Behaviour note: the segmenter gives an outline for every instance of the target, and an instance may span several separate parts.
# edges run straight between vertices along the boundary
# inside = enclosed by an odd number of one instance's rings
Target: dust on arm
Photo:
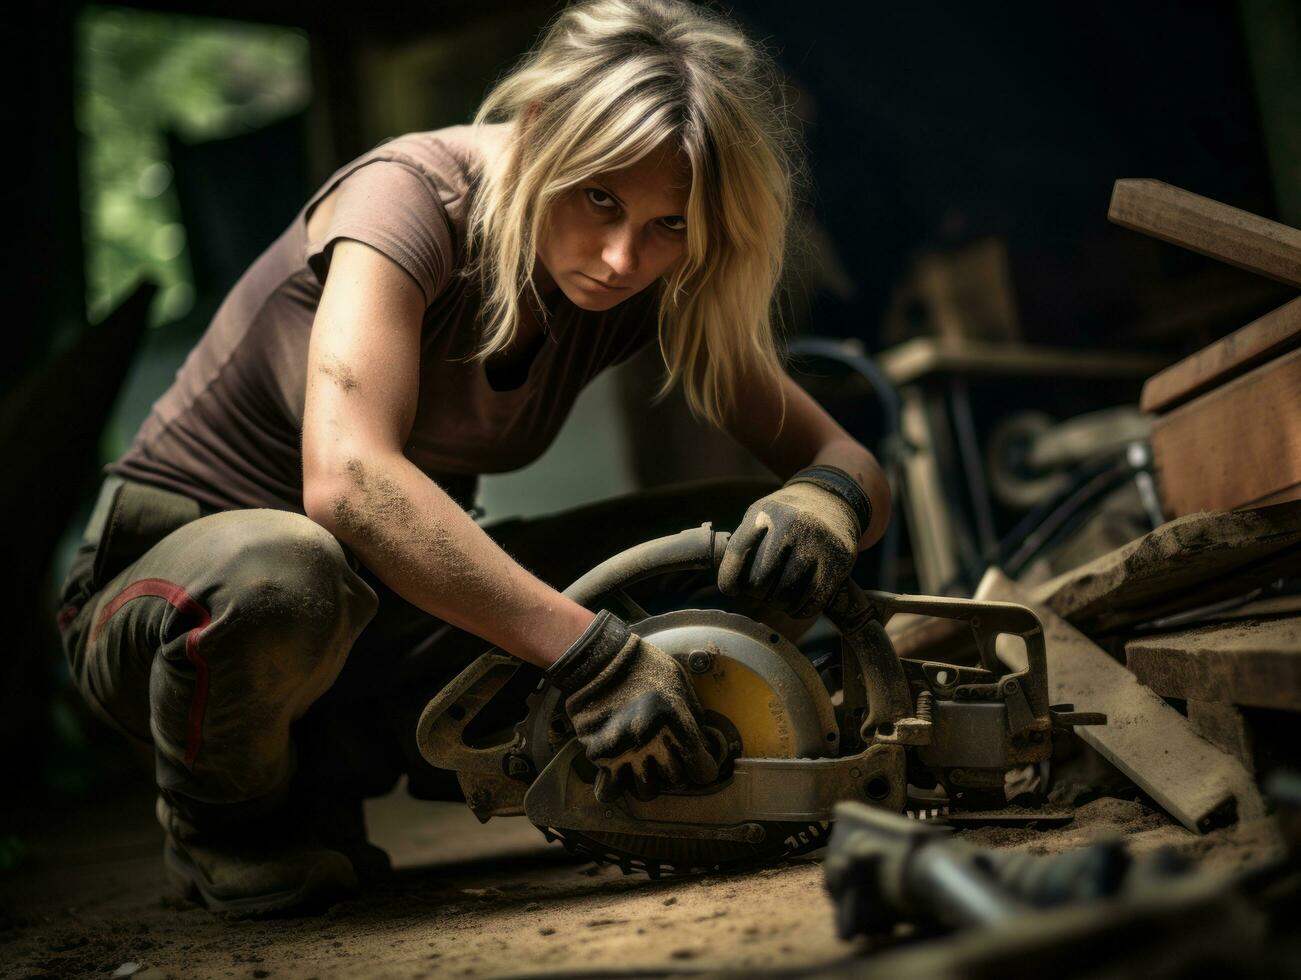
[[[413,604],[532,663],[546,667],[590,624],[594,615],[537,579],[502,551],[450,497],[401,453],[414,421],[419,381],[419,338],[425,303],[418,285],[394,262],[365,244],[343,239],[336,245],[310,341],[303,437],[305,513],[348,545],[384,583]]]

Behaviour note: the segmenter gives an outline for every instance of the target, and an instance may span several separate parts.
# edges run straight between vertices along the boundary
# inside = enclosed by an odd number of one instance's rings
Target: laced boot
[[[279,815],[229,826],[198,827],[160,796],[157,803],[157,817],[165,832],[164,867],[169,882],[188,897],[200,900],[212,911],[238,918],[299,912],[305,914],[317,913],[358,890],[358,876],[347,856],[320,843],[309,830]]]

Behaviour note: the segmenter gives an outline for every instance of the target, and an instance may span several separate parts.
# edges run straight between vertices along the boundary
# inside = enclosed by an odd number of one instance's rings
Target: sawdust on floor
[[[157,833],[147,810],[113,821],[65,814],[48,825],[45,838],[33,838],[30,866],[0,880],[0,974],[16,977],[110,975],[124,966],[142,980],[164,977],[521,977],[756,974],[767,969],[797,969],[829,964],[854,956],[857,947],[836,939],[818,860],[803,860],[743,873],[660,882],[576,862],[522,819],[497,819],[481,827],[462,804],[423,804],[398,794],[369,806],[372,836],[392,853],[398,872],[390,882],[317,918],[227,923],[196,907],[164,899]],[[991,827],[963,833],[971,842],[1045,852],[1067,850],[1106,834],[1126,836],[1137,852],[1170,845],[1225,870],[1265,858],[1277,847],[1270,826],[1260,822],[1197,838],[1139,802],[1102,798],[1080,808],[1072,825],[1052,831]]]

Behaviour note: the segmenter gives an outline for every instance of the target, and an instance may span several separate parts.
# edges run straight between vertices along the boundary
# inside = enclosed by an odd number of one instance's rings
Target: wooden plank
[[[1251,733],[1241,712],[1236,706],[1187,698],[1185,706],[1187,718],[1195,731],[1209,742],[1240,761],[1248,772],[1255,776],[1254,746]]]
[[[1205,626],[1177,632],[1145,636],[1129,640],[1125,647],[1127,663],[1133,674],[1162,696],[1256,707],[1301,711],[1301,618],[1291,617],[1271,620],[1249,620]]]
[[[893,384],[906,385],[929,375],[944,373],[966,376],[1101,379],[1110,380],[1147,377],[1167,366],[1171,360],[1164,355],[1129,351],[1085,350],[968,340],[964,341],[919,337],[900,344],[877,355],[878,362]]]
[[[1107,216],[1112,222],[1296,287],[1301,287],[1301,231],[1156,180],[1139,178],[1116,180]]]
[[[1301,483],[1301,348],[1271,360],[1237,379],[1204,394],[1154,421],[1151,439],[1162,501],[1167,512],[1177,517],[1201,511],[1228,510],[1252,504]]]
[[[1149,620],[1177,608],[1191,608],[1234,595],[1282,576],[1290,567],[1295,575],[1301,543],[1301,503],[1296,501],[1258,509],[1223,513],[1200,513],[1171,521],[1128,544],[1032,589],[1033,597],[1093,636],[1130,624]]]
[[[1301,482],[1290,486],[1284,487],[1256,500],[1251,501],[1245,505],[1254,508],[1301,499]]]
[[[1033,610],[1043,624],[1047,646],[1050,700],[1075,704],[1076,710],[1106,712],[1108,724],[1076,728],[1076,735],[1106,758],[1189,830],[1200,833],[1210,829],[1230,805],[1240,820],[1263,815],[1263,803],[1253,779],[1240,762],[1195,734],[1188,720],[1142,684],[1129,671],[1045,605],[1036,602],[997,568],[990,568],[977,591],[976,598],[1022,603]],[[998,649],[999,657],[1015,670],[1024,668],[1024,647],[1018,638],[1002,637]]]
[[[1301,297],[1298,297],[1150,378],[1143,387],[1139,408],[1145,412],[1164,412],[1240,375],[1262,363],[1294,347],[1301,346]]]
[[[958,572],[958,559],[955,553],[955,535],[950,526],[949,510],[944,494],[944,485],[936,455],[932,430],[921,391],[910,386],[901,393],[900,419],[903,437],[909,448],[903,459],[904,481],[908,490],[903,499],[910,527],[914,532],[912,551],[922,593],[939,594]]]

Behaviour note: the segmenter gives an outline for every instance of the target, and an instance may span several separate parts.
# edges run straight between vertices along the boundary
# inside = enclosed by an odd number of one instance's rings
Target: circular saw
[[[418,723],[417,742],[427,762],[456,772],[468,806],[481,819],[524,814],[549,837],[595,860],[657,876],[765,862],[824,845],[835,804],[850,799],[902,812],[911,783],[940,788],[949,800],[983,806],[1000,803],[1006,774],[1049,759],[1053,727],[1100,722],[1100,717],[1049,706],[1043,630],[1033,612],[1015,604],[866,592],[848,582],[824,613],[840,633],[842,682],[833,693],[807,657],[778,631],[750,617],[716,609],[681,609],[651,616],[630,596],[629,588],[655,576],[716,570],[729,537],[707,525],[634,547],[604,562],[566,589],[566,595],[589,608],[614,607],[643,638],[679,660],[697,692],[708,724],[724,733],[730,752],[716,783],[640,801],[627,794],[613,803],[598,802],[593,790],[595,773],[565,715],[562,695],[532,668],[499,651],[485,653],[429,702]],[[966,620],[979,650],[980,666],[900,659],[883,626],[897,612]],[[999,634],[1017,635],[1025,645],[1025,664],[1018,669],[1002,665],[993,648]]]

